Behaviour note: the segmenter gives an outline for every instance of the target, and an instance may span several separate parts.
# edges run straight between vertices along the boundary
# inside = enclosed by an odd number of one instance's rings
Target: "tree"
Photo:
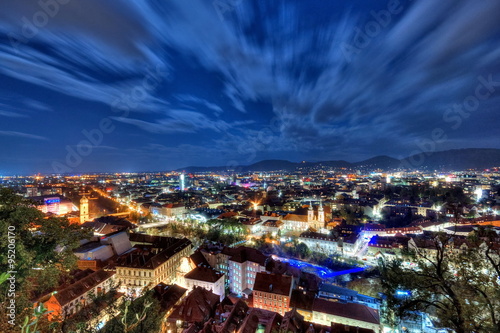
[[[134,300],[128,300],[124,302],[121,308],[120,314],[116,317],[109,321],[101,332],[106,333],[130,333],[153,332],[157,332],[160,330],[161,322],[163,315],[160,311],[161,310],[160,303],[153,295],[155,291],[151,290],[146,292],[140,297]]]
[[[475,242],[471,240],[467,243],[468,247],[457,247],[453,235],[438,233],[432,241],[432,250],[413,250],[413,259],[417,267],[413,269],[406,268],[401,265],[401,261],[397,260],[386,262],[382,258],[379,265],[382,284],[386,298],[385,316],[388,320],[407,317],[416,311],[428,312],[438,318],[441,325],[453,329],[458,333],[475,332],[500,332],[500,292],[498,262],[494,254],[498,247],[490,242],[484,242],[483,238]]]
[[[3,250],[0,254],[0,272],[16,271],[15,276],[16,298],[16,326],[20,325],[25,316],[32,316],[32,304],[29,299],[51,289],[63,277],[76,267],[76,258],[72,251],[79,246],[79,241],[90,236],[90,232],[82,229],[79,225],[70,224],[66,218],[52,217],[47,217],[34,206],[33,202],[17,195],[10,189],[0,188],[0,231],[5,237],[0,238],[0,246]],[[7,297],[9,284],[4,282],[0,287],[0,316],[6,318],[6,305],[11,299]],[[8,326],[3,319],[0,323],[0,331],[9,332],[17,327]],[[9,261],[9,253],[15,258],[11,268]],[[12,252],[8,252],[9,246],[14,248]]]
[[[380,282],[378,279],[364,278],[359,278],[351,280],[348,284],[347,287],[356,291],[361,294],[377,298],[380,291]]]
[[[307,245],[306,244],[301,242],[296,247],[296,251],[297,255],[300,259],[304,259],[308,258],[311,254],[311,252]]]

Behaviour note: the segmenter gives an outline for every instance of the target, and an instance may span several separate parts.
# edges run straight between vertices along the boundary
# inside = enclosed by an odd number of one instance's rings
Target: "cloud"
[[[195,104],[199,104],[213,111],[217,114],[223,113],[223,109],[218,105],[214,103],[212,103],[206,100],[192,95],[186,94],[179,94],[175,96],[176,99],[182,102],[189,102]]]
[[[51,107],[44,103],[40,101],[29,98],[26,98],[23,102],[24,106],[29,109],[31,110],[42,111],[52,111]]]
[[[45,59],[45,55],[40,51],[32,49],[22,55],[17,55],[14,51],[0,45],[0,60],[5,65],[0,68],[0,73],[71,96],[80,98],[86,100],[96,101],[111,105],[129,95],[131,95],[134,89],[141,89],[142,94],[140,104],[140,110],[157,111],[163,107],[166,103],[151,95],[153,91],[144,88],[144,77],[124,80],[111,84],[100,81],[90,77],[85,73],[75,73],[71,68],[61,68],[62,63],[56,65]],[[165,79],[165,77],[158,77],[160,81]]]
[[[13,131],[0,131],[0,136],[8,136],[21,138],[25,138],[29,139],[45,141],[49,141],[49,139],[45,137],[31,134],[21,132]]]
[[[23,114],[15,112],[0,110],[0,116],[15,118],[26,118],[27,116]]]
[[[227,131],[235,127],[253,124],[254,120],[228,122],[221,120],[212,120],[202,113],[188,110],[170,110],[168,113],[168,118],[160,119],[154,122],[149,122],[144,120],[121,117],[110,117],[113,119],[120,122],[136,126],[143,130],[153,133],[166,133],[170,134],[175,133],[194,133],[201,130],[211,130],[219,133]]]
[[[121,1],[105,2],[92,0],[83,2],[70,1],[64,4],[55,3],[57,7],[50,16],[44,13],[40,2],[21,0],[14,3],[5,1],[0,17],[0,60],[3,64],[0,68],[0,74],[5,75],[61,93],[86,100],[99,102],[111,105],[134,89],[143,87],[143,81],[150,71],[162,67],[165,71],[168,67],[167,60],[158,58],[153,50],[154,38],[146,19],[137,14],[132,4]],[[160,111],[166,102],[153,96],[154,90],[142,89],[141,106],[140,111]],[[46,24],[41,24],[35,19],[43,16],[48,17]],[[167,75],[156,79],[165,83],[168,79]]]
[[[146,91],[139,110],[152,113],[131,118],[115,117],[117,121],[157,134],[195,133],[206,130],[218,134],[199,146],[212,145],[227,155],[246,156],[245,146],[260,152],[296,152],[328,158],[341,155],[406,154],[418,140],[428,138],[435,127],[443,128],[452,143],[465,134],[452,130],[443,119],[444,110],[475,92],[479,76],[491,75],[500,82],[500,2],[492,0],[401,1],[401,13],[392,15],[389,23],[361,46],[357,45],[360,31],[366,30],[367,24],[377,22],[370,12],[385,10],[386,3],[373,3],[370,8],[349,1],[316,3],[295,1],[238,1],[224,13],[218,12],[211,1],[183,0],[136,2],[125,1],[105,2],[94,0],[84,3],[76,2],[60,11],[36,36],[14,48],[8,43],[0,43],[0,73],[74,97],[109,104],[130,94],[134,87],[142,87],[146,69],[161,65],[175,78],[183,77],[185,68],[205,74],[209,79],[199,80],[197,76],[187,77],[188,86],[167,85]],[[7,41],[10,32],[22,34],[19,16],[31,17],[37,9],[36,2],[23,0],[3,6],[7,9],[0,14],[0,32]],[[481,104],[470,123],[478,127],[499,123],[487,106],[498,101],[500,89]],[[264,144],[257,125],[271,128],[271,144]],[[221,90],[213,95],[195,93],[214,86]],[[273,115],[267,114],[260,107],[270,104]],[[469,131],[465,136],[475,132],[464,124],[460,129]],[[346,54],[345,45],[351,46],[352,54]],[[162,77],[162,83],[170,83],[169,77]],[[173,109],[172,102],[182,102]]]

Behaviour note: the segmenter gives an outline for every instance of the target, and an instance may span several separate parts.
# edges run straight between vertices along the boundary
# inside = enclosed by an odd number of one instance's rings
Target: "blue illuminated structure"
[[[368,268],[368,266],[360,267],[355,267],[350,269],[338,271],[334,271],[326,267],[306,262],[298,260],[276,257],[277,260],[285,262],[288,262],[291,266],[299,268],[302,271],[308,272],[314,274],[323,279],[328,279],[336,277],[342,275],[362,272]]]
[[[396,290],[396,296],[401,297],[410,297],[411,295],[411,291],[409,290]]]
[[[60,201],[60,198],[48,198],[44,200],[45,202],[45,204],[49,204],[60,203],[61,199]]]

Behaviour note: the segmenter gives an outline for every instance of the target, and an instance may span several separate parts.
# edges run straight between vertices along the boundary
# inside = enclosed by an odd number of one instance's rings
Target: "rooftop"
[[[258,291],[276,294],[288,296],[292,288],[292,277],[283,275],[272,274],[262,273],[257,273],[255,278],[254,291]]]
[[[334,302],[318,298],[313,301],[313,311],[324,313],[328,314],[352,319],[370,323],[375,324],[380,324],[380,320],[379,316],[378,311],[364,305],[353,303],[344,303]]]
[[[205,266],[201,265],[195,268],[185,275],[184,278],[187,279],[202,281],[211,283],[215,283],[216,282],[224,276],[224,274],[214,269],[209,266]]]

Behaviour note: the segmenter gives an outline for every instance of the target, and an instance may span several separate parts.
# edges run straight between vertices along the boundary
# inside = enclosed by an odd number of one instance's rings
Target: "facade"
[[[311,228],[318,230],[324,228],[326,220],[325,217],[325,212],[322,204],[320,204],[316,213],[311,205],[309,205],[307,215],[287,214],[282,220],[283,224],[283,228],[288,231],[297,231],[304,232]]]
[[[278,233],[283,224],[283,222],[281,220],[277,219],[267,219],[262,225],[262,231],[264,234],[269,233],[274,236],[276,236]]]
[[[215,294],[220,296],[220,301],[224,300],[225,294],[225,276],[222,272],[217,271],[210,267],[200,265],[192,270],[184,276],[184,282],[187,289],[191,290],[195,287],[201,287],[205,289],[209,290]]]
[[[183,204],[174,204],[170,203],[172,204],[166,204],[162,206],[162,214],[168,217],[175,217],[182,216],[188,212]]]
[[[373,236],[368,244],[368,250],[366,255],[370,257],[376,257],[380,255],[389,258],[394,258],[401,257],[402,250],[408,247],[408,242],[410,238],[404,237],[385,237]]]
[[[229,283],[228,276],[229,278],[229,259],[233,253],[222,245],[211,245],[203,247],[200,251],[210,266],[223,273],[226,275],[226,283]]]
[[[312,309],[313,311],[313,315],[312,322],[323,325],[330,325],[333,323],[353,326],[370,329],[378,333],[382,332],[380,322],[378,311],[364,305],[353,303],[343,303],[325,300],[318,298],[314,300]]]
[[[152,288],[160,283],[171,284],[175,282],[177,275],[177,270],[180,264],[182,258],[190,255],[192,250],[192,243],[186,238],[181,239],[166,237],[156,237],[148,236],[144,240],[149,239],[154,243],[150,244],[137,244],[129,251],[118,257],[115,264],[116,272],[116,278],[121,284],[123,289],[133,292],[139,292],[144,288]]]
[[[334,254],[340,252],[340,249],[338,245],[337,240],[329,235],[313,232],[303,232],[299,238],[299,242],[306,244],[311,251],[319,252],[327,254]]]
[[[230,291],[238,295],[249,294],[253,288],[255,281],[256,274],[260,272],[265,272],[268,259],[268,257],[264,255],[259,251],[255,249],[241,246],[235,249],[226,248],[226,253],[231,256],[228,260],[229,284]]]
[[[254,307],[279,313],[280,315],[284,315],[290,308],[290,303],[293,286],[293,278],[289,276],[273,274],[257,273],[253,291],[253,303]]]
[[[83,196],[80,201],[80,223],[82,224],[89,220],[90,219],[89,210],[89,202],[88,198],[85,197],[87,196]]]
[[[170,203],[165,204],[153,203],[148,203],[147,206],[142,205],[146,211],[154,215],[162,215],[168,217],[179,217],[185,215],[187,211],[184,204]]]
[[[231,292],[241,296],[244,292],[248,295],[252,289],[255,281],[255,277],[257,273],[266,271],[266,265],[269,258],[257,250],[252,248],[242,246],[235,248],[213,245],[209,245],[200,250],[209,265],[226,275],[226,283],[229,287]]]

